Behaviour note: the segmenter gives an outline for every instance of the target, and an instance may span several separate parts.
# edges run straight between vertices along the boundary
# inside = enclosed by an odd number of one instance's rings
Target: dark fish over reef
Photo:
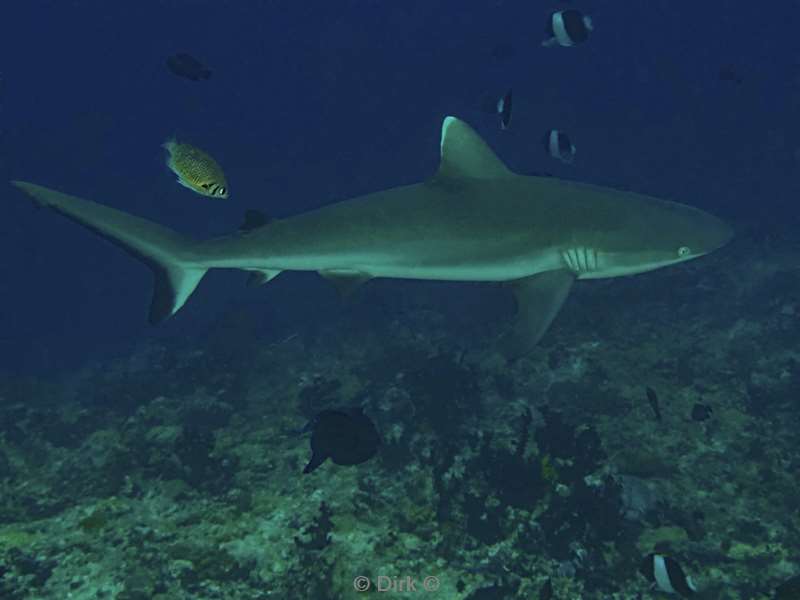
[[[691,419],[695,421],[703,421],[707,420],[712,417],[713,410],[710,406],[705,404],[699,403],[695,403],[692,409],[691,414]]]
[[[660,591],[686,597],[694,595],[697,589],[691,578],[687,576],[678,562],[673,558],[660,554],[653,553],[646,556],[641,563],[640,571],[649,582],[654,583],[654,587]]]
[[[551,578],[548,578],[542,586],[539,591],[538,600],[553,600],[553,588]]]
[[[177,76],[185,78],[194,81],[206,80],[211,77],[212,71],[199,61],[190,55],[185,53],[178,53],[167,58],[166,63],[170,71]]]
[[[311,473],[328,458],[337,465],[354,465],[363,463],[375,455],[380,444],[380,437],[373,423],[359,407],[346,409],[329,409],[321,411],[306,427],[312,431],[310,443],[312,452],[311,459],[304,469],[304,473]]]
[[[800,600],[800,575],[797,575],[778,586],[775,591],[773,600]]]
[[[661,421],[662,419],[658,397],[654,389],[650,387],[646,387],[646,394],[647,398],[655,417],[657,421]]]

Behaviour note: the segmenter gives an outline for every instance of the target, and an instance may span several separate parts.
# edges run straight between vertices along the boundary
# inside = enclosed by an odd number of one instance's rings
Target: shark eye
[[[682,246],[678,249],[677,253],[679,257],[683,257],[688,255],[690,252],[690,248],[686,246]]]

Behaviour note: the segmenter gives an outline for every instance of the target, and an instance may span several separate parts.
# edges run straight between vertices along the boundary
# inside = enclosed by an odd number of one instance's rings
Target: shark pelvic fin
[[[342,299],[348,299],[359,287],[372,278],[370,275],[358,272],[323,271],[319,271],[320,275],[333,284]]]
[[[512,330],[500,338],[500,351],[510,360],[518,358],[531,351],[547,330],[566,299],[576,277],[574,273],[566,269],[561,269],[545,272],[511,282],[517,303],[517,316]]]
[[[253,287],[265,284],[282,272],[279,270],[253,270],[248,278],[247,283],[247,287]]]
[[[444,119],[442,126],[440,147],[441,155],[441,162],[436,178],[456,178],[495,179],[507,177],[513,174],[484,141],[470,126],[456,117],[449,116]]]
[[[201,280],[207,269],[190,261],[188,256],[194,244],[191,240],[163,226],[109,207],[52,190],[35,184],[13,180],[14,185],[33,198],[38,205],[50,208],[83,226],[123,249],[149,266],[155,274],[155,287],[149,317],[150,322],[155,324],[172,315],[180,309]]]

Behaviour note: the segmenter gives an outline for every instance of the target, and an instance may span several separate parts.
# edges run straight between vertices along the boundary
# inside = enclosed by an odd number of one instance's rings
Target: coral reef
[[[745,239],[725,254],[637,278],[579,285],[550,333],[531,355],[509,365],[483,338],[485,325],[470,326],[437,304],[437,288],[416,288],[417,299],[375,306],[392,282],[353,300],[369,306],[369,327],[354,308],[326,326],[264,344],[247,314],[236,310],[203,339],[182,342],[144,341],[123,357],[90,364],[77,372],[48,379],[1,378],[0,388],[0,597],[12,599],[333,599],[362,597],[357,584],[401,598],[421,596],[410,587],[436,586],[438,599],[536,598],[549,579],[555,598],[609,599],[648,598],[648,583],[636,572],[642,556],[655,551],[676,557],[708,597],[735,600],[765,599],[800,572],[800,516],[795,489],[800,470],[800,353],[794,344],[800,334],[800,270],[756,261],[758,240]],[[358,405],[375,422],[383,441],[377,457],[351,468],[326,463],[309,475],[302,474],[309,447],[301,426],[322,409]],[[656,390],[661,420],[655,419],[645,388]],[[734,280],[725,264],[735,262],[741,278]]]

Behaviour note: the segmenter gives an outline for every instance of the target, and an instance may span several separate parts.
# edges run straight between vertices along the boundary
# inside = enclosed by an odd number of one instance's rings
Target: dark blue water
[[[537,171],[639,191],[691,203],[747,226],[776,231],[797,222],[797,108],[800,97],[800,65],[796,35],[799,9],[787,2],[768,5],[732,1],[704,3],[588,1],[583,7],[596,21],[591,43],[573,49],[540,48],[544,20],[555,4],[495,0],[491,2],[246,2],[194,1],[113,3],[32,1],[9,3],[3,9],[0,173],[4,179],[25,179],[127,210],[201,238],[235,230],[246,207],[256,207],[276,216],[289,215],[366,192],[423,179],[437,167],[440,122],[450,113],[473,123],[515,171]],[[192,336],[233,306],[262,307],[265,331],[288,331],[307,320],[335,316],[335,298],[315,277],[290,274],[259,290],[245,289],[242,274],[213,273],[176,317],[155,331],[145,323],[151,290],[150,272],[117,249],[51,212],[36,210],[20,192],[5,186],[0,223],[0,366],[11,372],[67,368],[152,335]],[[233,195],[227,202],[204,199],[179,187],[165,167],[160,143],[174,134],[207,150],[224,165]],[[579,150],[571,168],[551,161],[540,147],[541,136],[550,126],[567,130]],[[484,93],[499,94],[510,86],[516,95],[513,129],[500,133],[496,119],[478,110]],[[210,81],[193,82],[176,78],[164,66],[167,55],[188,51],[214,69]],[[513,47],[512,56],[496,59],[491,50],[500,43]],[[741,84],[720,78],[720,69],[731,66],[741,78]]]

